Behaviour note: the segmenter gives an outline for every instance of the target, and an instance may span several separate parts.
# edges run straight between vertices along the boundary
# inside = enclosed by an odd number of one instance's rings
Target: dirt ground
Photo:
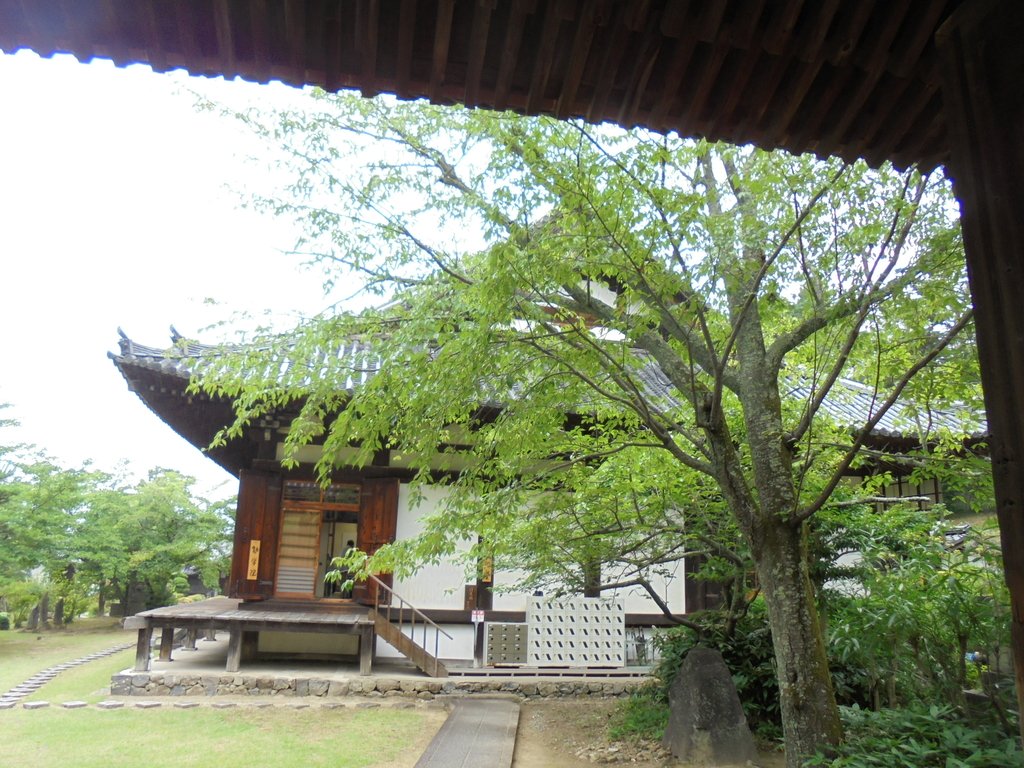
[[[655,743],[611,742],[607,736],[607,727],[616,704],[615,700],[581,699],[577,700],[541,700],[524,702],[521,709],[517,741],[512,764],[513,768],[585,768],[596,764],[627,765],[642,768],[684,768],[692,764],[673,760],[668,752]],[[757,764],[761,768],[778,768],[785,765],[781,753],[763,753]]]

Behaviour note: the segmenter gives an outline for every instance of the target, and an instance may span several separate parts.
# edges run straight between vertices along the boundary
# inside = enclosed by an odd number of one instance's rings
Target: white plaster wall
[[[670,607],[673,612],[681,613],[685,612],[685,596],[684,565],[682,559],[673,565],[661,566],[668,571],[667,575],[650,575],[650,581],[652,587],[659,596]],[[626,613],[661,613],[660,609],[650,597],[645,590],[639,587],[632,587],[621,591],[615,595],[624,599]]]
[[[422,609],[464,609],[464,588],[467,582],[465,573],[459,564],[424,565],[412,578],[405,580],[395,579],[393,588],[396,593],[416,607]],[[408,484],[402,483],[399,488],[396,536],[398,540],[412,538],[424,530],[420,519],[436,510],[448,491],[444,488],[423,488],[423,500],[417,507],[410,507],[410,489]],[[463,549],[469,549],[468,542]]]
[[[465,624],[459,625],[440,625],[453,639],[449,639],[440,634],[438,639],[439,657],[443,660],[457,659],[469,663],[473,657],[474,641],[473,626]],[[389,644],[378,636],[376,642],[376,655],[382,658],[404,658]],[[434,650],[434,634],[432,629],[428,629],[426,643],[427,650],[432,654]],[[417,629],[415,640],[418,644],[423,645],[422,629]]]
[[[525,611],[530,594],[521,592],[503,592],[496,589],[493,599],[493,609],[505,611]],[[496,570],[493,577],[495,587],[513,584],[523,576],[520,571]]]
[[[427,565],[409,579],[395,581],[394,588],[397,593],[418,608],[445,609],[462,609],[464,605],[464,589],[468,578],[461,565],[453,564]],[[416,507],[411,509],[409,486],[403,482],[399,490],[396,536],[400,540],[418,535],[423,529],[420,518],[433,512],[438,508],[448,491],[442,487],[423,489],[423,501]],[[669,576],[651,576],[652,585],[662,599],[676,612],[685,612],[684,568],[681,560],[674,567],[668,566]],[[661,613],[644,589],[633,587],[603,595],[624,599],[626,613]],[[530,594],[520,592],[498,592],[494,594],[493,609],[507,611],[525,611]],[[496,586],[512,584],[520,577],[517,572],[497,570],[494,577]],[[468,550],[471,544],[467,541],[463,549]]]

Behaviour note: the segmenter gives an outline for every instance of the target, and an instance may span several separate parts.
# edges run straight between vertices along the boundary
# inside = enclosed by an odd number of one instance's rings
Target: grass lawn
[[[0,694],[50,666],[79,658],[88,654],[120,644],[134,641],[136,633],[124,631],[119,626],[119,619],[78,619],[68,628],[35,632],[25,632],[16,630],[0,631]],[[106,662],[116,658],[114,672],[131,664],[131,650],[98,662],[91,662],[71,672],[64,672],[58,679],[84,670],[94,664],[109,666]],[[104,685],[109,686],[110,672]],[[56,681],[45,686],[56,685]]]
[[[216,710],[206,706],[185,710],[172,708],[170,699],[159,710],[124,709],[107,711],[92,708],[73,710],[54,708],[32,711],[17,709],[0,712],[0,730],[3,734],[0,762],[6,768],[124,768],[144,765],[148,768],[253,768],[259,766],[317,768],[401,768],[414,765],[446,716],[439,710],[358,709],[350,708],[327,710],[313,707],[299,711],[286,707]]]
[[[144,765],[148,768],[235,768],[261,767],[404,768],[412,767],[447,716],[440,710],[378,708],[374,709],[323,709],[315,704],[308,709],[294,709],[286,705],[302,699],[288,699],[271,708],[212,709],[204,696],[198,709],[174,709],[175,697],[162,697],[160,709],[138,710],[130,707],[107,711],[91,708],[67,710],[57,706],[31,711],[20,708],[0,711],[0,765],[4,768],[117,768]],[[84,620],[68,629],[32,633],[0,631],[0,693],[50,666],[133,640],[136,634],[118,629],[116,620]],[[106,699],[111,675],[133,664],[134,648],[63,672],[23,701],[44,700],[55,704],[78,699],[91,703]]]

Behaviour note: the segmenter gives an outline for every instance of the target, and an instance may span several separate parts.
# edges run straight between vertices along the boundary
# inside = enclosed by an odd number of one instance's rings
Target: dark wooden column
[[[1011,633],[1019,708],[1024,713],[1024,4],[1017,0],[973,0],[960,8],[938,33],[945,116],[951,140],[950,171],[960,206],[970,282],[976,315],[978,345],[991,439],[992,462],[1006,578],[1011,598]]]
[[[134,667],[134,671],[139,672],[148,672],[151,668],[151,643],[153,630],[147,620],[143,626],[138,627],[138,634],[136,648],[136,655]]]
[[[162,627],[159,656],[160,661],[172,661],[172,652],[174,632],[174,627]]]

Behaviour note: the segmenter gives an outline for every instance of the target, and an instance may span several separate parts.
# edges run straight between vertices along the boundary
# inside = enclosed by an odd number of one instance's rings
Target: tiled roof
[[[125,365],[143,368],[187,381],[202,368],[215,370],[217,361],[228,354],[252,350],[252,347],[228,344],[205,344],[186,339],[179,334],[172,327],[171,346],[163,349],[139,344],[128,337],[122,330],[118,328],[120,354],[107,353],[122,372]],[[349,391],[353,391],[368,381],[380,368],[380,356],[367,344],[360,341],[349,341],[338,346],[334,356],[335,365],[346,372],[346,377],[340,388]],[[268,358],[266,362],[267,369],[277,368],[282,374],[287,371],[290,363],[286,357],[276,358],[267,346]],[[323,358],[326,367],[326,352]]]
[[[920,412],[914,405],[899,401],[886,412],[872,431],[873,435],[883,437],[904,437],[931,434],[940,429],[948,429],[955,432],[963,430],[975,436],[981,436],[986,428],[984,417],[965,408]],[[885,401],[885,394],[877,392],[871,387],[849,379],[839,379],[821,405],[821,412],[840,427],[858,428],[868,421]],[[670,407],[679,405],[673,386],[660,368],[653,364],[641,370],[640,377],[649,391]],[[782,395],[784,401],[807,402],[811,399],[811,386],[805,383],[784,381]]]
[[[120,330],[120,354],[108,354],[130,382],[124,366],[134,366],[186,381],[202,366],[216,365],[216,360],[227,353],[242,351],[244,347],[236,345],[208,345],[184,339],[172,327],[172,346],[164,349],[137,344]],[[962,430],[979,437],[985,430],[984,418],[965,409],[920,411],[912,405],[898,402],[880,420],[871,434],[882,437],[910,437],[934,433],[937,429]],[[822,412],[838,426],[855,428],[863,424],[873,415],[884,400],[873,388],[848,379],[840,379],[822,405]],[[380,368],[381,356],[365,341],[350,341],[338,346],[329,367],[346,374],[340,389],[352,392],[368,381]],[[658,366],[652,362],[639,370],[638,377],[649,394],[668,409],[682,405],[669,380]],[[785,384],[784,400],[806,402],[811,398],[810,385],[803,383]],[[291,363],[284,357],[276,358],[268,349],[267,369],[279,368],[283,374]],[[328,368],[326,352],[321,359]]]

